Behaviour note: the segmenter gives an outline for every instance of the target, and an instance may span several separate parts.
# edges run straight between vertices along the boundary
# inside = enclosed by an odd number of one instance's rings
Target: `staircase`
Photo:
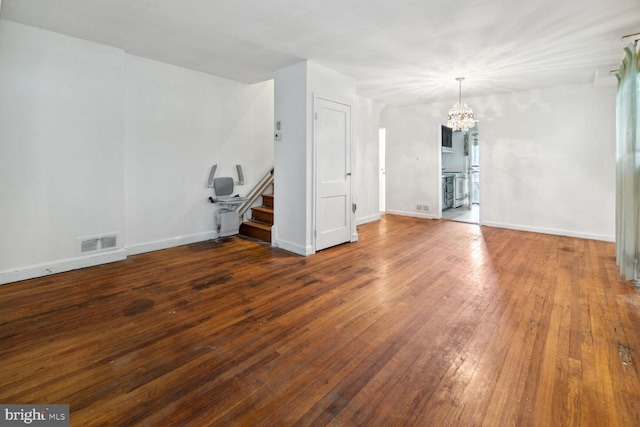
[[[240,226],[239,233],[244,236],[271,243],[271,229],[273,225],[273,217],[274,213],[273,208],[273,194],[262,194],[263,205],[258,207],[251,207],[252,219],[243,222]]]

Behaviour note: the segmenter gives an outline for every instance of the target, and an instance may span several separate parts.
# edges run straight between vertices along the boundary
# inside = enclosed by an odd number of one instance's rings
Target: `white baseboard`
[[[277,240],[273,242],[273,246],[293,253],[298,255],[305,256],[313,255],[315,252],[311,246],[303,246],[282,240]]]
[[[127,250],[123,249],[116,249],[95,254],[49,262],[24,267],[13,270],[0,271],[0,284],[3,284],[40,277],[83,268],[124,260],[127,256]]]
[[[440,216],[435,214],[429,213],[409,212],[405,211],[393,210],[387,210],[386,213],[389,214],[405,216],[406,216],[429,219],[440,219]]]
[[[217,231],[209,231],[207,232],[194,234],[186,236],[181,236],[173,238],[160,240],[132,245],[126,247],[127,255],[134,255],[149,252],[200,242],[217,238],[219,236]]]
[[[0,285],[63,272],[124,260],[129,256],[214,239],[218,237],[218,233],[214,231],[132,245],[124,249],[118,249],[85,256],[43,263],[10,270],[0,271]],[[573,237],[611,242],[615,242],[615,236],[540,227],[536,227],[488,221],[482,221],[481,225],[486,226]],[[276,240],[273,245],[298,255],[307,256],[316,253],[311,246],[303,246],[281,240]],[[430,214],[389,210],[386,213],[429,219],[438,219],[438,217]],[[373,215],[358,220],[358,224],[362,224],[380,219],[379,215]],[[357,234],[355,234],[355,241],[357,241]]]
[[[486,226],[532,232],[547,234],[557,235],[587,239],[611,242],[615,242],[615,236],[581,232],[570,230],[566,230],[550,228],[529,226],[496,222],[482,220],[480,225]]]
[[[13,270],[0,271],[0,285],[63,272],[124,260],[127,256],[169,248],[214,239],[218,237],[218,233],[214,230],[209,232],[201,233],[134,245],[128,247],[85,256],[48,262],[24,267]]]
[[[379,212],[378,214],[370,215],[365,217],[359,218],[356,219],[356,225],[362,225],[366,223],[373,222],[377,221],[381,219],[381,216]]]

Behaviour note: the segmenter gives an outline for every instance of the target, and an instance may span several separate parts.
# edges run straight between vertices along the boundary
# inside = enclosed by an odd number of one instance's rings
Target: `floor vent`
[[[117,240],[118,235],[116,234],[78,238],[78,250],[80,254],[101,251],[117,248]]]

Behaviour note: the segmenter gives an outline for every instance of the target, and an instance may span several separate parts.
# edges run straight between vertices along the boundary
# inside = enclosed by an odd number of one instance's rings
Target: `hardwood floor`
[[[306,258],[236,237],[227,238],[129,257],[126,261],[0,286],[0,403],[59,403],[71,405],[71,425],[379,426],[640,426],[640,389],[637,358],[640,345],[640,296],[631,283],[620,280],[611,243],[523,232],[460,223],[386,215],[381,221],[359,226],[359,242],[335,247]]]

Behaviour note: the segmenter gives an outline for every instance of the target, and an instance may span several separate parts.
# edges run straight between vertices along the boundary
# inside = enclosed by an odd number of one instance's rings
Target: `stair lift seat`
[[[220,178],[215,178],[213,183],[214,191],[218,199],[215,199],[215,203],[223,205],[227,205],[231,206],[240,204],[247,199],[236,196],[232,196],[234,189],[234,183],[233,178],[229,177],[222,177]]]

